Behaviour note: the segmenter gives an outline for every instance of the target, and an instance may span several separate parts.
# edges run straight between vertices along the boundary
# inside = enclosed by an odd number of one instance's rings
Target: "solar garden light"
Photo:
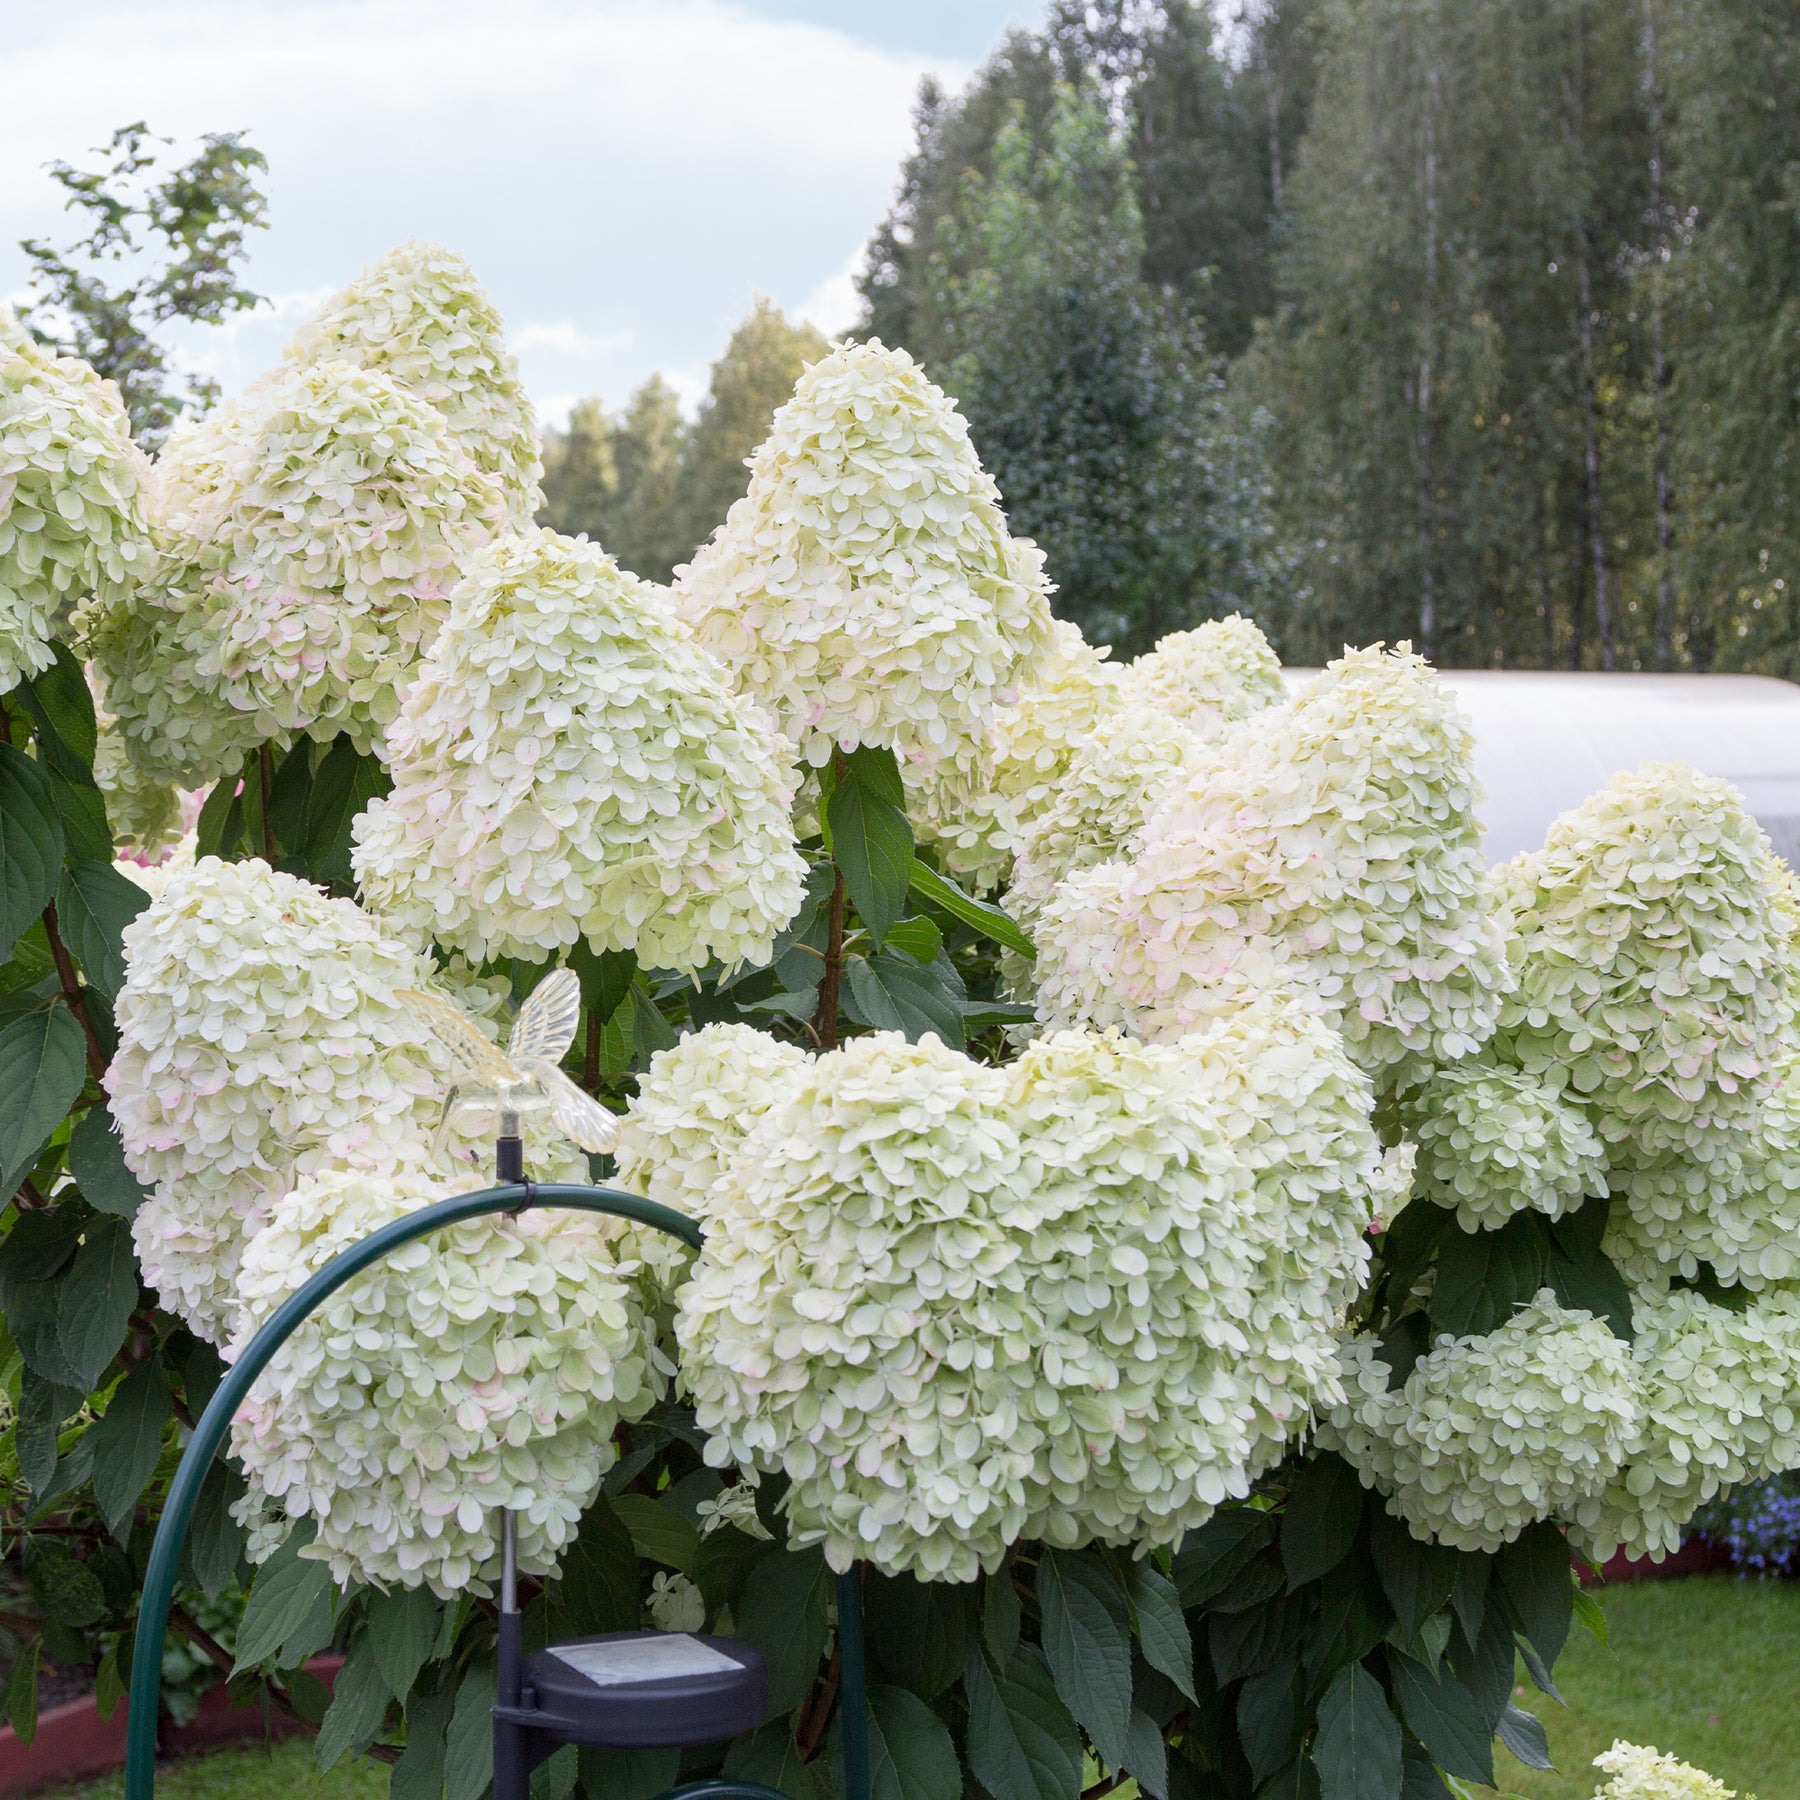
[[[527,1800],[531,1770],[563,1744],[680,1747],[718,1743],[762,1722],[767,1706],[767,1675],[759,1651],[726,1638],[650,1631],[606,1634],[524,1655],[516,1591],[516,1523],[509,1513],[503,1522],[493,1800]],[[549,1206],[613,1215],[665,1232],[698,1251],[702,1233],[690,1218],[642,1197],[600,1187],[525,1182],[516,1113],[504,1088],[499,1095],[496,1168],[501,1185],[438,1202],[381,1227],[321,1268],[284,1302],[237,1358],[198,1421],[174,1476],[153,1544],[140,1601],[128,1703],[125,1800],[153,1800],[163,1647],[179,1561],[201,1485],[239,1406],[274,1354],[306,1318],[345,1284],[395,1249],[444,1227],[492,1214]],[[869,1800],[869,1735],[859,1570],[837,1577],[845,1800]],[[720,1778],[687,1783],[669,1791],[671,1800],[785,1800],[777,1791],[757,1783]]]

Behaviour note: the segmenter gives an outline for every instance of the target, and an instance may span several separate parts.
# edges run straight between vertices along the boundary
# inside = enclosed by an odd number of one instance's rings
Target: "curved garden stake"
[[[254,1337],[222,1380],[199,1420],[172,1480],[146,1571],[135,1636],[128,1706],[125,1800],[153,1800],[163,1647],[176,1577],[193,1509],[206,1473],[247,1393],[282,1344],[334,1292],[392,1251],[443,1227],[492,1214],[546,1206],[610,1214],[668,1233],[698,1251],[702,1242],[699,1226],[679,1212],[639,1196],[589,1185],[513,1182],[439,1202],[390,1223],[332,1260],[289,1297]],[[855,1569],[837,1580],[843,1702],[846,1800],[869,1800],[869,1731],[864,1666],[860,1580]],[[784,1800],[775,1791],[755,1783],[712,1779],[671,1791],[689,1800]],[[513,1173],[508,1143],[502,1139],[501,1174]]]

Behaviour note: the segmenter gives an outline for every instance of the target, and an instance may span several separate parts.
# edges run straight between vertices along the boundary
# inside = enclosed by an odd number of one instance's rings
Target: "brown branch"
[[[803,1761],[811,1759],[816,1753],[824,1737],[837,1697],[841,1676],[841,1645],[835,1644],[825,1677],[815,1685],[805,1713],[795,1730],[795,1745]]]
[[[840,868],[836,873],[828,914],[828,936],[819,990],[819,998],[811,1030],[821,1051],[831,1051],[838,1046],[837,1028],[845,930],[846,888],[843,874]]]
[[[48,941],[63,997],[83,1029],[89,1071],[97,1084],[103,1080],[109,1060],[99,1038],[88,1009],[86,997],[73,962],[59,932],[55,903],[51,901],[45,907],[42,915]]]
[[[1127,1772],[1119,1771],[1105,1780],[1083,1790],[1081,1794],[1081,1800],[1100,1800],[1100,1797],[1110,1794],[1131,1778]]]
[[[582,1085],[590,1095],[597,1096],[600,1081],[599,1070],[599,1058],[604,1022],[590,1009],[586,1023],[585,1056]]]
[[[48,1205],[48,1200],[29,1178],[21,1180],[14,1202],[22,1196],[28,1209],[42,1209]]]

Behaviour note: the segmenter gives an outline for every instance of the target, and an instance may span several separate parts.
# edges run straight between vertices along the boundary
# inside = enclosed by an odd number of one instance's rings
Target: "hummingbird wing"
[[[533,1070],[544,1086],[553,1119],[564,1134],[584,1150],[596,1154],[610,1153],[617,1145],[622,1120],[578,1087],[552,1064],[539,1062]]]
[[[573,970],[565,968],[552,972],[540,982],[519,1011],[509,1042],[508,1054],[515,1063],[537,1058],[553,1065],[561,1060],[574,1039],[581,1003],[579,978]]]
[[[452,1003],[436,995],[414,989],[397,989],[394,996],[423,1025],[447,1055],[455,1076],[489,1082],[514,1083],[520,1078],[505,1056],[476,1029]]]

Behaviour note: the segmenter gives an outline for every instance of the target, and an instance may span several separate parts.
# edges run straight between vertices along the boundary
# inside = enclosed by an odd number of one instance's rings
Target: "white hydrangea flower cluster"
[[[702,642],[776,716],[809,765],[822,768],[836,747],[886,746],[915,777],[935,778],[966,799],[982,785],[993,712],[1030,679],[1052,643],[1042,552],[1008,534],[995,485],[976,459],[963,417],[906,353],[872,342],[843,345],[807,369],[751,462],[750,488],[691,564],[677,571],[675,602]]]
[[[505,342],[501,318],[464,259],[440,246],[417,239],[402,244],[367,267],[297,334],[285,355],[289,363],[304,365],[343,360],[390,377],[441,413],[451,435],[479,470],[498,481],[514,524],[528,524],[542,504],[540,442],[534,413]]]
[[[929,1039],[910,1047],[895,1033],[858,1039],[786,1076],[783,1091],[722,1159],[708,1192],[708,1244],[677,1304],[684,1373],[716,1462],[786,1472],[793,1542],[822,1542],[834,1567],[860,1557],[930,1579],[969,1580],[1025,1533],[1060,1542],[1173,1543],[1273,1462],[1316,1404],[1337,1398],[1336,1324],[1366,1270],[1372,1209],[1404,1192],[1407,1157],[1383,1154],[1369,1121],[1371,1090],[1332,1032],[1303,1012],[1269,999],[1182,1043],[1156,1046],[1078,1031],[1040,1040],[1012,1070],[992,1070]]]
[[[790,820],[795,776],[789,749],[759,705],[731,691],[727,676],[657,603],[651,589],[590,544],[535,530],[498,539],[473,559],[393,730],[389,754],[395,789],[356,820],[353,866],[369,907],[417,942],[431,937],[481,960],[493,954],[537,957],[584,940],[596,951],[633,948],[645,965],[676,969],[767,958],[775,935],[802,903],[805,870]]]
[[[938,845],[946,867],[969,877],[977,888],[990,889],[1003,882],[1031,826],[1064,790],[1070,764],[1080,754],[1100,720],[1117,706],[1122,670],[1107,661],[1108,648],[1089,646],[1073,623],[1055,621],[1051,649],[1014,703],[997,708],[990,741],[991,770],[981,790],[959,808],[931,781],[918,796],[921,835]]]
[[[1130,865],[1102,864],[1066,883],[1047,912],[1037,965],[1040,1017],[1046,1022],[1125,1022],[1151,1038],[1178,1036],[1207,1011],[1220,984],[1254,990],[1287,974],[1312,989],[1364,1067],[1391,1076],[1401,1065],[1452,1061],[1476,1051],[1490,1034],[1506,978],[1501,933],[1488,913],[1469,728],[1433,669],[1404,646],[1349,652],[1293,700],[1245,719],[1187,782],[1167,793],[1150,815]],[[1097,985],[1110,995],[1110,1011],[1095,1018],[1090,996]],[[1094,931],[1093,915],[1112,919],[1111,930]]]
[[[1497,1330],[1465,1339],[1444,1338],[1417,1363],[1400,1392],[1390,1390],[1387,1365],[1371,1341],[1354,1338],[1342,1348],[1347,1401],[1324,1411],[1316,1432],[1320,1446],[1341,1453],[1417,1537],[1468,1550],[1494,1552],[1536,1520],[1572,1513],[1581,1501],[1601,1493],[1626,1462],[1638,1423],[1638,1393],[1629,1348],[1589,1313],[1563,1308],[1548,1287]]]
[[[1800,1466],[1800,1296],[1790,1292],[1764,1294],[1739,1314],[1686,1290],[1673,1290],[1658,1298],[1640,1291],[1635,1297],[1632,1363],[1640,1394],[1640,1414],[1623,1469],[1599,1493],[1583,1497],[1568,1515],[1572,1535],[1595,1561],[1603,1562],[1618,1550],[1659,1560],[1680,1547],[1682,1529],[1700,1506],[1725,1489]]]
[[[667,1388],[633,1233],[599,1217],[546,1211],[467,1222],[405,1246],[339,1290],[279,1350],[234,1421],[232,1444],[259,1499],[317,1522],[315,1548],[337,1580],[426,1585],[442,1599],[490,1592],[499,1566],[499,1510],[517,1512],[520,1567],[530,1574],[551,1574],[615,1458],[614,1430],[646,1413]],[[241,1310],[233,1355],[302,1281],[373,1231],[459,1189],[415,1174],[330,1170],[307,1176],[278,1200],[244,1250],[236,1287]]]
[[[110,714],[97,707],[97,732],[93,774],[104,799],[106,818],[116,846],[142,856],[154,856],[180,839],[183,832],[182,794],[172,782],[148,771],[130,756],[125,739]]]
[[[813,1061],[809,1053],[744,1024],[714,1023],[685,1036],[674,1046],[652,1055],[622,1122],[616,1154],[619,1186],[694,1217],[707,1218],[714,1189],[737,1148],[759,1120],[797,1084]]]
[[[330,1167],[380,1171],[406,1165],[425,1166],[450,1072],[438,1044],[394,995],[396,987],[431,987],[430,962],[386,935],[358,908],[255,860],[229,864],[208,856],[189,866],[149,871],[146,885],[162,889],[124,932],[127,978],[116,1007],[120,1044],[105,1081],[130,1167],[153,1191],[134,1219],[134,1237],[145,1278],[198,1335],[221,1344],[235,1326],[235,1272],[245,1242],[271,1205],[303,1175]],[[561,1145],[559,1164],[534,1140],[540,1169],[586,1167]]]
[[[1279,660],[1261,630],[1251,621],[1236,614],[1160,638],[1153,650],[1137,659],[1125,669],[1119,698],[1126,707],[1144,706],[1180,720],[1209,738],[1219,735],[1223,728],[1283,699],[1284,691]]]
[[[150,464],[134,444],[118,390],[84,362],[51,354],[38,346],[6,306],[0,304],[0,694],[49,667],[54,659],[49,645],[82,599],[117,600],[148,575],[155,562],[149,519]]]
[[[1611,1748],[1592,1760],[1609,1778],[1595,1790],[1594,1800],[1736,1800],[1736,1792],[1705,1772],[1672,1756],[1659,1753],[1654,1746],[1639,1746],[1617,1738]]]
[[[1520,1210],[1537,1210],[1553,1220],[1607,1190],[1605,1149],[1586,1114],[1538,1076],[1521,1070],[1479,1064],[1435,1070],[1402,1097],[1399,1113],[1408,1135],[1418,1145],[1421,1192],[1454,1209],[1464,1230],[1496,1229]]]

